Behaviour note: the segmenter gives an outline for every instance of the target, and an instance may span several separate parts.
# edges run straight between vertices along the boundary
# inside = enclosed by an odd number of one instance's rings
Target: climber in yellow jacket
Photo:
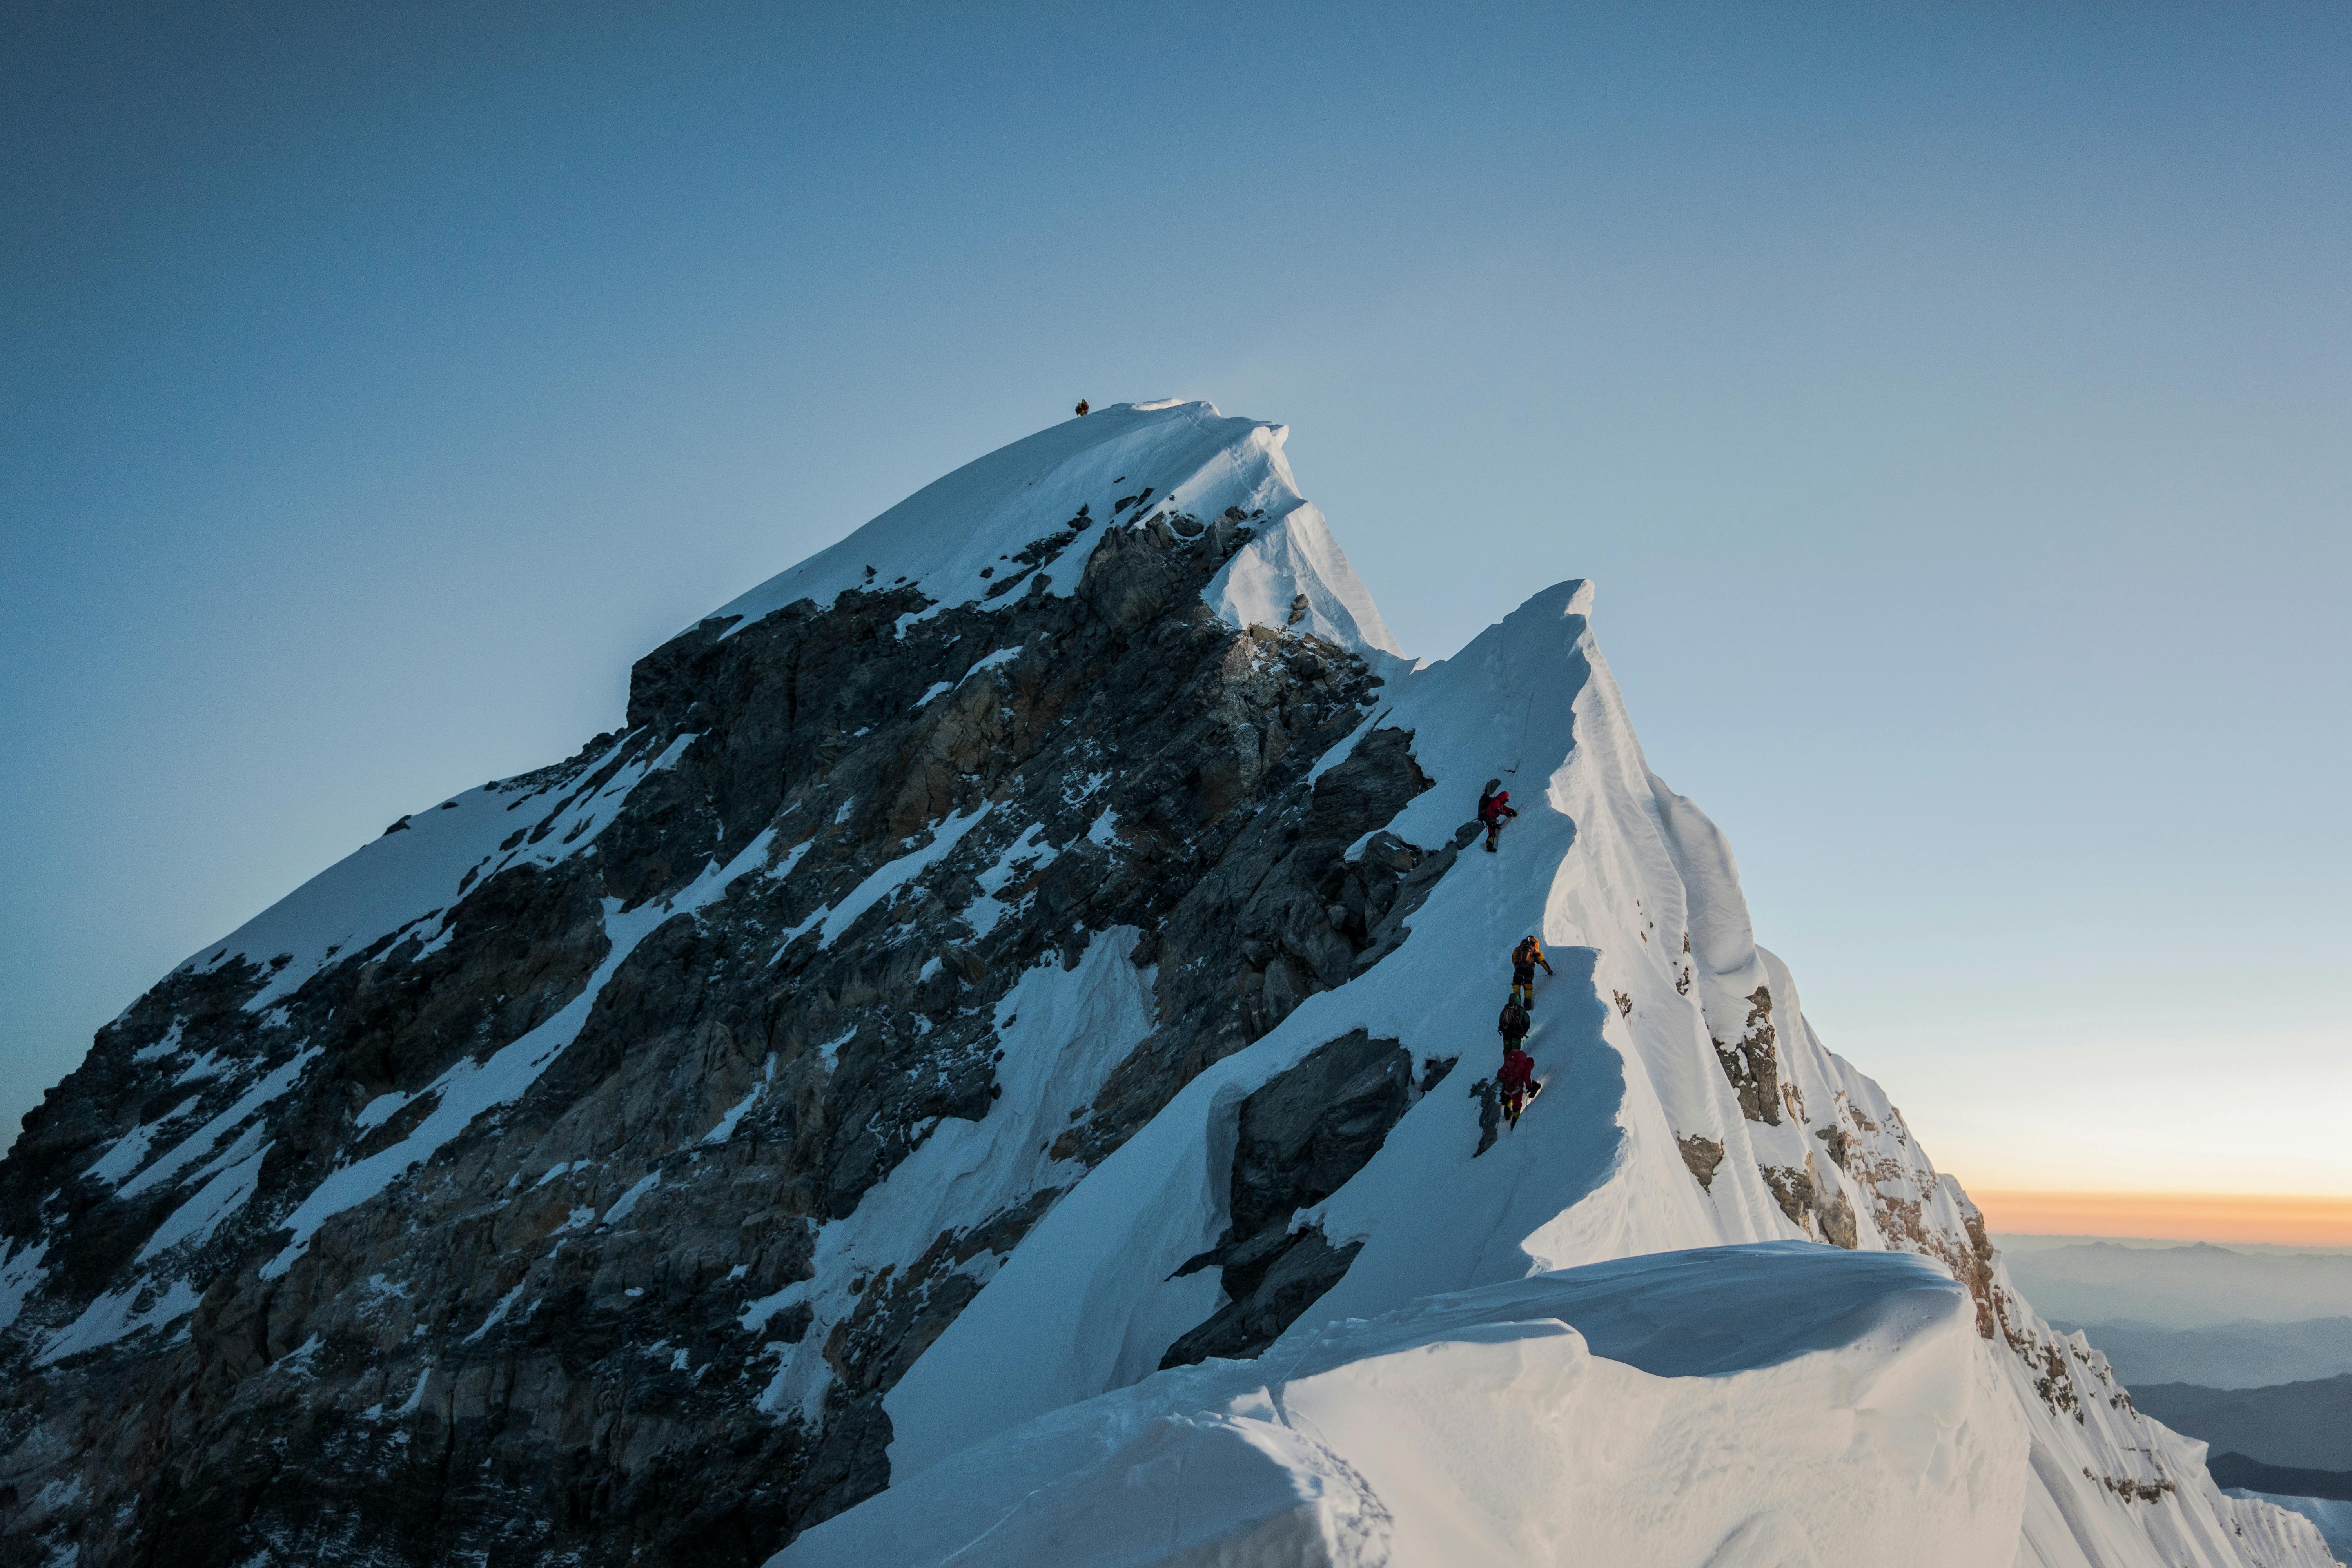
[[[1533,1005],[1533,982],[1536,966],[1540,965],[1548,976],[1553,973],[1538,938],[1530,933],[1513,951],[1511,956],[1513,973],[1512,997],[1520,1002],[1523,1008],[1531,1011]]]

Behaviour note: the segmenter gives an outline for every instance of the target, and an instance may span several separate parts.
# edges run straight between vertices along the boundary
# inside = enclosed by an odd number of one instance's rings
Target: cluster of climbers
[[[1494,1081],[1502,1116],[1513,1129],[1523,1110],[1541,1090],[1534,1077],[1532,1058],[1523,1045],[1531,1029],[1535,971],[1539,965],[1548,977],[1552,972],[1537,935],[1528,934],[1511,952],[1512,985],[1497,1022],[1503,1043],[1503,1059]],[[1489,779],[1482,791],[1476,818],[1486,833],[1486,851],[1496,853],[1497,837],[1505,822],[1517,816],[1498,779]]]
[[[1511,951],[1513,979],[1511,992],[1499,1015],[1498,1028],[1503,1039],[1503,1058],[1496,1081],[1505,1119],[1513,1128],[1525,1107],[1541,1089],[1533,1078],[1533,1061],[1523,1044],[1531,1028],[1535,969],[1540,964],[1548,977],[1552,972],[1537,936],[1529,933]]]

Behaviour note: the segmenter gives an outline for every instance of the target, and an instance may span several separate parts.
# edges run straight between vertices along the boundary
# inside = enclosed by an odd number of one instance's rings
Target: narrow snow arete
[[[2097,1352],[2051,1329],[2015,1291],[1967,1195],[1934,1168],[1885,1095],[1812,1035],[1786,968],[1755,943],[1729,848],[1708,819],[1650,773],[1591,631],[1588,584],[1548,588],[1445,661],[1405,658],[1283,458],[1283,427],[1168,402],[1115,406],[1051,427],[956,471],[639,660],[624,726],[562,763],[420,810],[171,973],[109,1026],[0,1164],[0,1563],[1031,1563],[2303,1565],[2331,1561],[2309,1521],[2214,1488],[2198,1445],[2137,1413]],[[1512,945],[1532,931],[1550,952],[1528,1043],[1544,1093],[1506,1131],[1491,1090]],[[1507,771],[1517,816],[1490,857],[1471,817],[1481,783]]]

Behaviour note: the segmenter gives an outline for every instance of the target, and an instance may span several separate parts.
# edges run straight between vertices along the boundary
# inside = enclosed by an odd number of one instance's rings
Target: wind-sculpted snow
[[[1979,1564],[2006,1561],[2016,1540],[2026,1472],[2026,1421],[1982,1352],[1966,1292],[1923,1261],[1780,1243],[1645,1257],[1532,1276],[1286,1336],[1257,1360],[1182,1368],[1044,1416],[943,1462],[806,1535],[771,1566],[1098,1564],[1197,1563],[1360,1565],[1765,1563]]]
[[[1963,1192],[1936,1170],[1885,1094],[1814,1037],[1788,970],[1758,944],[1723,835],[1650,772],[1593,633],[1587,584],[1547,588],[1447,660],[1406,661],[1282,458],[1282,426],[1175,404],[1125,405],[1056,426],[959,470],[640,659],[623,726],[562,763],[420,811],[167,975],[107,1027],[0,1168],[0,1565],[761,1563],[800,1535],[788,1562],[1987,1562],[2027,1568],[2302,1568],[2326,1561],[2308,1521],[2214,1489],[2197,1446],[2141,1415],[2086,1342],[2055,1334],[2016,1293]],[[1532,933],[1549,950],[1530,1039],[1543,1094],[1507,1130],[1491,1083],[1508,951]],[[1519,810],[1489,855],[1467,818],[1491,776]]]

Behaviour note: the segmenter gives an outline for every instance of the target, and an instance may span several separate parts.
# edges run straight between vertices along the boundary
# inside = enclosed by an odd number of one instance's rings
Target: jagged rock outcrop
[[[1726,1076],[1737,1094],[1742,1114],[1750,1120],[1778,1126],[1781,1121],[1783,1094],[1775,1044],[1776,1031],[1770,1020],[1772,1004],[1769,987],[1759,986],[1747,999],[1748,1011],[1743,1032],[1732,1044],[1717,1038],[1712,1042]]]
[[[1231,1220],[1217,1246],[1188,1261],[1178,1272],[1219,1267],[1228,1305],[1177,1340],[1160,1360],[1162,1367],[1194,1363],[1212,1355],[1236,1359],[1258,1353],[1344,1274],[1359,1245],[1333,1247],[1317,1225],[1292,1230],[1293,1214],[1338,1192],[1371,1157],[1411,1104],[1415,1089],[1412,1056],[1394,1040],[1378,1040],[1359,1030],[1324,1046],[1245,1098],[1239,1113],[1228,1200]]]
[[[1716,1171],[1724,1158],[1725,1149],[1719,1142],[1696,1135],[1685,1135],[1677,1140],[1678,1148],[1687,1167],[1704,1189],[1711,1191]]]

